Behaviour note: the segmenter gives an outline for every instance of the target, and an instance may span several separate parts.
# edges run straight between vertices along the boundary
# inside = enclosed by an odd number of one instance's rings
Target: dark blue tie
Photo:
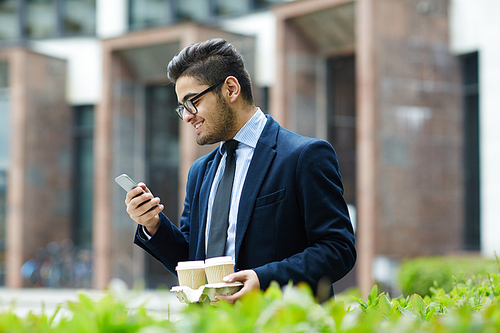
[[[227,237],[228,221],[231,197],[232,187],[234,178],[236,162],[234,154],[239,141],[233,140],[227,140],[224,145],[227,153],[226,159],[225,170],[218,187],[216,193],[212,208],[211,223],[209,233],[209,237],[206,257],[210,258],[224,255],[225,246]]]

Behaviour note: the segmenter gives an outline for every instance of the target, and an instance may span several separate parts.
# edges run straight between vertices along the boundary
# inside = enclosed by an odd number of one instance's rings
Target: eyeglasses
[[[194,115],[197,114],[198,111],[194,103],[197,100],[207,93],[211,91],[217,87],[219,85],[225,81],[225,79],[222,80],[212,85],[203,91],[191,98],[187,100],[182,104],[178,106],[175,110],[176,114],[178,115],[181,120],[183,120],[183,116],[184,110],[185,110]]]

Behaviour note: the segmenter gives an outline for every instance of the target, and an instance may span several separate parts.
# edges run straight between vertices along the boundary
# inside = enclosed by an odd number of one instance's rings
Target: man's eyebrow
[[[183,104],[184,102],[192,97],[196,96],[198,94],[196,93],[189,93],[187,94],[183,97],[183,98],[181,103],[179,104]]]

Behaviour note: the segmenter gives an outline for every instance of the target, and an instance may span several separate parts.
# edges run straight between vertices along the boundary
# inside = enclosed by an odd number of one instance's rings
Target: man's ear
[[[241,92],[241,87],[237,79],[233,76],[229,76],[226,78],[225,85],[225,89],[223,92],[224,95],[228,97],[228,101],[233,104],[238,98]]]

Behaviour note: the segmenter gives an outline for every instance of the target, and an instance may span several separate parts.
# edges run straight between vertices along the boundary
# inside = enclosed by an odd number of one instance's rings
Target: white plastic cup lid
[[[230,257],[232,256],[221,256],[223,257],[218,257],[210,258],[205,260],[205,266],[213,266],[218,265],[233,264],[234,266],[234,260]]]
[[[204,268],[204,261],[202,260],[198,260],[196,261],[188,261],[178,262],[178,264],[176,268],[176,270],[193,269],[199,269]]]

